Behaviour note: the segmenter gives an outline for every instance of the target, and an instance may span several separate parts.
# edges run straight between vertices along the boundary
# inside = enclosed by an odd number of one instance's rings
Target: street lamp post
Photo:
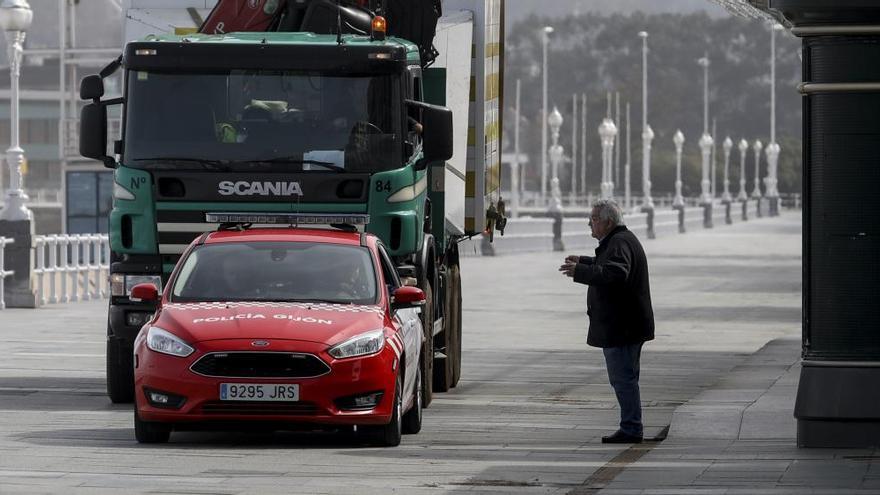
[[[554,107],[553,112],[547,117],[547,123],[551,129],[552,141],[552,145],[549,150],[549,154],[551,162],[552,179],[551,180],[551,194],[552,196],[548,213],[550,217],[554,219],[553,228],[553,243],[554,251],[564,251],[564,246],[562,238],[562,226],[563,210],[558,173],[559,166],[563,158],[564,150],[558,142],[560,129],[563,122],[563,118],[558,109]]]
[[[752,197],[756,199],[756,217],[760,218],[762,217],[761,204],[762,194],[760,186],[760,158],[763,145],[760,140],[756,140],[753,145],[753,149],[755,158],[755,165],[754,188],[752,192]]]
[[[704,126],[703,133],[698,143],[701,149],[702,159],[701,201],[704,211],[704,220],[703,224],[704,228],[712,228],[712,196],[710,190],[710,163],[712,148],[714,141],[708,130],[708,70],[710,63],[707,54],[698,60],[698,64],[703,67],[704,77],[704,89],[703,93],[704,105]]]
[[[511,208],[511,218],[518,218],[520,199],[520,140],[520,126],[521,82],[518,78],[516,84],[516,100],[514,128],[514,159],[511,163],[511,193],[512,197]]]
[[[676,149],[676,167],[675,194],[672,208],[678,210],[678,217],[679,233],[685,233],[684,216],[685,209],[684,200],[682,194],[681,165],[683,147],[685,140],[683,133],[678,129],[672,138]]]
[[[33,272],[33,243],[34,233],[33,213],[25,206],[28,198],[23,189],[21,166],[26,158],[19,142],[19,81],[24,39],[34,17],[27,0],[3,0],[0,4],[0,26],[5,32],[8,43],[8,58],[10,66],[10,125],[11,133],[10,146],[6,153],[6,160],[9,167],[10,182],[5,197],[5,206],[0,213],[0,231],[6,237],[13,238],[13,243],[7,247],[5,254],[5,268],[13,272],[11,278],[3,285],[0,300],[5,299],[5,307],[35,307],[38,301],[32,288]]]
[[[626,136],[625,171],[624,175],[625,185],[625,191],[624,189],[625,199],[624,204],[627,211],[631,208],[631,142],[630,119],[630,103],[626,102]]]
[[[725,222],[732,225],[731,210],[732,197],[729,190],[729,168],[730,156],[733,145],[733,142],[729,136],[725,138],[722,145],[724,154],[723,189],[722,202],[725,206]]]
[[[765,180],[765,185],[766,195],[769,201],[769,216],[778,216],[778,205],[779,195],[777,187],[777,171],[778,159],[780,152],[780,147],[776,141],[776,60],[776,32],[785,29],[779,24],[774,21],[771,30],[771,135],[770,142],[765,150],[768,166],[767,176]]]
[[[25,204],[28,198],[23,189],[21,167],[25,159],[24,150],[20,147],[19,136],[19,80],[24,39],[32,21],[33,14],[26,0],[4,0],[0,6],[0,26],[5,32],[8,44],[8,57],[10,65],[10,77],[11,83],[10,100],[10,117],[11,137],[10,146],[6,152],[6,160],[9,167],[10,184],[6,192],[5,207],[0,213],[0,219],[11,221],[32,221],[34,215]]]
[[[601,195],[602,199],[612,199],[614,186],[613,179],[614,147],[615,139],[618,133],[617,127],[608,115],[602,122],[598,128],[598,132],[601,140],[602,150],[602,160],[603,166],[602,170]]]
[[[548,67],[547,54],[548,50],[549,36],[555,30],[550,26],[546,26],[541,30],[543,59],[542,66],[542,107],[541,122],[542,130],[541,153],[541,199],[542,203],[546,203],[547,185],[547,124],[548,114],[547,110],[548,88]]]
[[[654,206],[651,194],[650,167],[651,169],[651,143],[654,137],[654,133],[648,124],[647,115],[648,110],[647,71],[647,55],[648,51],[647,42],[648,32],[642,31],[637,34],[642,40],[642,143],[643,147],[642,158],[642,164],[643,198],[642,211],[646,213],[647,229],[647,237],[651,239],[655,238],[654,223]]]
[[[740,156],[739,192],[737,198],[742,204],[742,220],[744,221],[748,220],[747,206],[748,198],[746,190],[746,159],[749,146],[747,141],[745,139],[741,139],[738,145],[738,148]]]

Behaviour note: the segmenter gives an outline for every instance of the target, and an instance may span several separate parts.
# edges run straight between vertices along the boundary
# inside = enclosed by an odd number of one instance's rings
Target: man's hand
[[[557,269],[564,275],[570,278],[573,278],[577,262],[575,257],[575,261],[570,261],[570,257],[566,258],[566,262]]]
[[[576,263],[578,262],[580,257],[577,255],[570,255],[565,258],[565,263]]]

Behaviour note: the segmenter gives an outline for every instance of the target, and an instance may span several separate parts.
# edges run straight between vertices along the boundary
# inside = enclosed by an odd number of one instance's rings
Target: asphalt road
[[[6,355],[0,363],[0,494],[35,493],[201,493],[222,494],[253,493],[581,493],[586,481],[614,477],[625,463],[626,446],[603,446],[598,439],[616,428],[618,414],[599,350],[586,347],[585,290],[556,273],[561,253],[538,253],[462,260],[464,298],[463,379],[451,393],[439,395],[425,413],[422,433],[404,438],[400,448],[367,448],[343,436],[326,434],[201,432],[173,434],[169,445],[143,446],[134,442],[131,406],[112,405],[104,394],[104,330],[107,302],[97,301],[0,312],[0,334]],[[647,435],[659,434],[670,422],[675,409],[713,384],[772,339],[799,335],[801,314],[800,213],[788,213],[783,216],[643,241],[649,258],[658,339],[645,347],[642,364],[642,386]],[[637,468],[659,468],[643,461]]]

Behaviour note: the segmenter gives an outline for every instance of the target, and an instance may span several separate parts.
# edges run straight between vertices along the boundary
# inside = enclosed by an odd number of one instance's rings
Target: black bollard
[[[742,220],[747,222],[748,218],[748,210],[747,208],[748,202],[747,200],[743,200],[742,202],[741,200],[742,210]]]
[[[654,210],[653,205],[647,207],[643,207],[642,211],[646,213],[646,218],[647,230],[646,235],[648,239],[655,239],[656,237],[654,226]]]
[[[763,217],[762,210],[762,198],[757,196],[756,201],[756,218],[761,218]]]
[[[552,212],[551,216],[553,219],[553,250],[558,252],[560,251],[564,251],[565,249],[562,237],[562,225],[563,217],[562,212]]]
[[[731,215],[731,208],[732,208],[730,200],[726,200],[725,202],[724,200],[725,210],[725,223],[729,225],[733,223]]]
[[[672,207],[678,211],[678,229],[679,233],[686,233],[685,222],[685,209],[683,205]]]
[[[704,228],[713,228],[713,224],[712,213],[713,206],[711,202],[702,204],[703,208],[704,220],[703,224]]]

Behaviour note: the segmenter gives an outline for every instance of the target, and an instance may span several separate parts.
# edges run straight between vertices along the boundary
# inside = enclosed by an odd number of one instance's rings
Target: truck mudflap
[[[209,34],[223,34],[233,32],[262,32],[269,31],[279,18],[285,7],[286,0],[220,0],[216,5],[200,28],[198,32]]]

